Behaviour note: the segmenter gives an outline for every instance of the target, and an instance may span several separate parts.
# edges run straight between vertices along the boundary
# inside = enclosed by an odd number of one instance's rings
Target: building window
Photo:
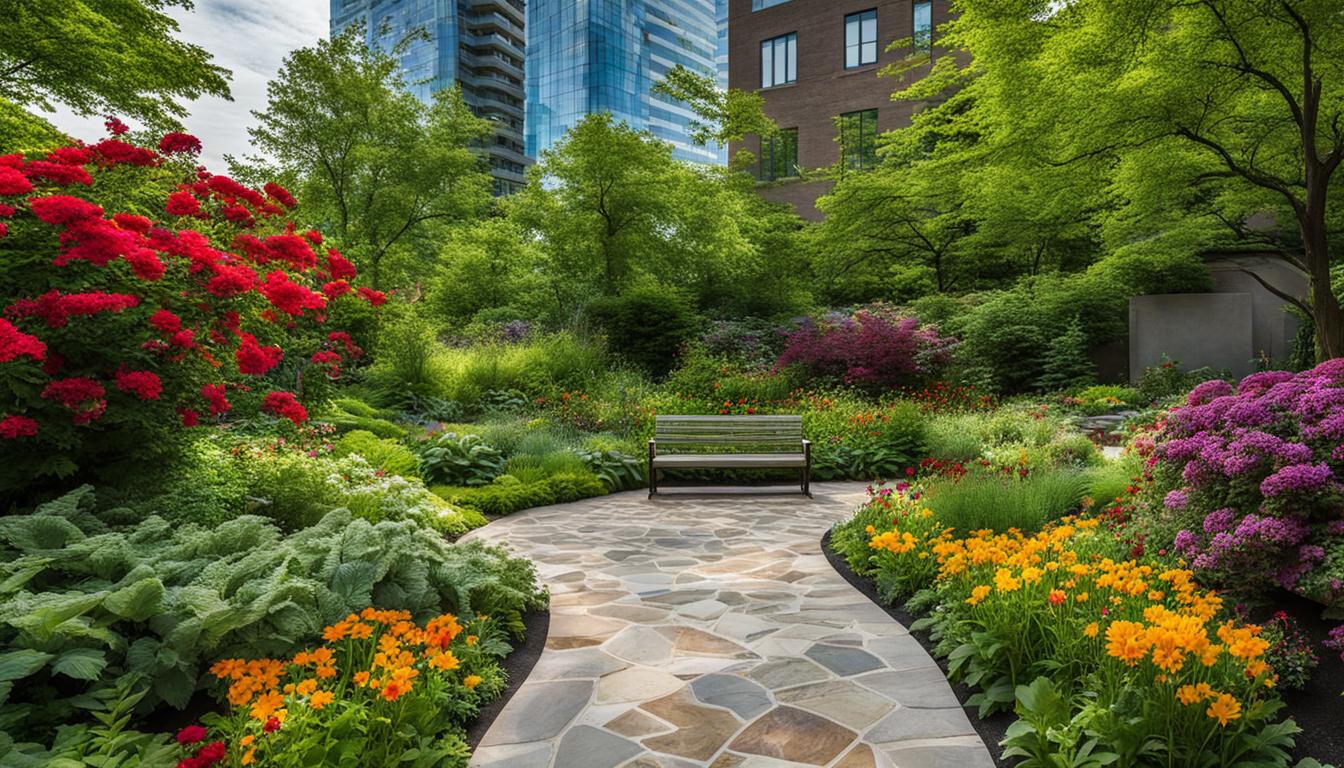
[[[878,58],[877,39],[877,10],[871,10],[845,16],[845,68],[853,68],[876,63]]]
[[[798,148],[797,144],[798,134],[797,128],[782,129],[774,136],[762,141],[758,178],[767,181],[798,176]]]
[[[839,118],[839,127],[841,155],[844,167],[850,169],[868,169],[874,167],[877,159],[876,149],[878,109],[871,109],[843,114]]]
[[[931,4],[930,0],[922,0],[913,4],[913,29],[912,38],[914,46],[917,50],[930,50],[932,46],[933,30]]]
[[[766,88],[795,82],[797,63],[797,36],[795,32],[763,41],[761,45],[761,87]]]
[[[758,11],[775,6],[783,4],[791,0],[752,0],[752,12]]]

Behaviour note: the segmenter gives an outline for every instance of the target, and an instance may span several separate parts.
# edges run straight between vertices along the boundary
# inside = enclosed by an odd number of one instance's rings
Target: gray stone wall
[[[1146,367],[1160,364],[1164,356],[1179,363],[1187,370],[1202,367],[1230,370],[1235,376],[1245,376],[1255,371],[1254,328],[1254,307],[1251,293],[1209,293],[1136,296],[1130,299],[1130,330],[1129,363],[1131,378],[1137,378]]]

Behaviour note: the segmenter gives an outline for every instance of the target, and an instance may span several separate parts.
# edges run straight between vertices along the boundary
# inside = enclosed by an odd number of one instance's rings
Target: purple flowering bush
[[[956,340],[940,335],[936,326],[921,324],[917,318],[897,312],[883,305],[875,305],[849,314],[831,313],[820,319],[806,318],[787,336],[784,350],[776,364],[776,370],[795,367],[811,378],[841,383],[874,392],[912,386],[936,377],[950,362]]]
[[[1344,359],[1335,359],[1302,373],[1276,371],[1258,373],[1243,379],[1236,388],[1222,379],[1203,382],[1190,391],[1186,404],[1170,412],[1150,461],[1155,480],[1139,514],[1158,541],[1170,541],[1175,553],[1188,559],[1205,580],[1236,591],[1253,592],[1276,584],[1334,606],[1344,602],[1344,485]]]

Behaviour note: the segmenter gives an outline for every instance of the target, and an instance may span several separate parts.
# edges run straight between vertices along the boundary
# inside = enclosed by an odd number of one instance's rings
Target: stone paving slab
[[[864,500],[863,484],[814,483],[815,500],[799,496],[666,496],[650,501],[639,491],[527,511],[480,528],[468,537],[506,544],[534,561],[552,594],[551,625],[546,648],[531,674],[492,725],[472,759],[471,768],[895,768],[992,768],[994,763],[935,663],[908,632],[836,574],[820,550],[821,534]]]

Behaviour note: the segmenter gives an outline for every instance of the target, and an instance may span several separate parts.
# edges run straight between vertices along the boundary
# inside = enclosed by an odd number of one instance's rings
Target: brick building
[[[771,200],[790,202],[806,218],[820,218],[813,202],[828,189],[829,182],[797,182],[798,170],[832,167],[843,157],[846,167],[862,169],[875,163],[876,134],[907,125],[914,105],[891,102],[890,95],[896,84],[878,76],[879,69],[903,57],[903,51],[886,51],[887,46],[897,39],[912,38],[916,45],[932,45],[933,30],[947,20],[948,0],[729,0],[729,87],[759,91],[765,99],[765,112],[782,128],[779,136],[763,145],[756,136],[730,146],[730,157],[743,147],[757,155],[761,195]]]

